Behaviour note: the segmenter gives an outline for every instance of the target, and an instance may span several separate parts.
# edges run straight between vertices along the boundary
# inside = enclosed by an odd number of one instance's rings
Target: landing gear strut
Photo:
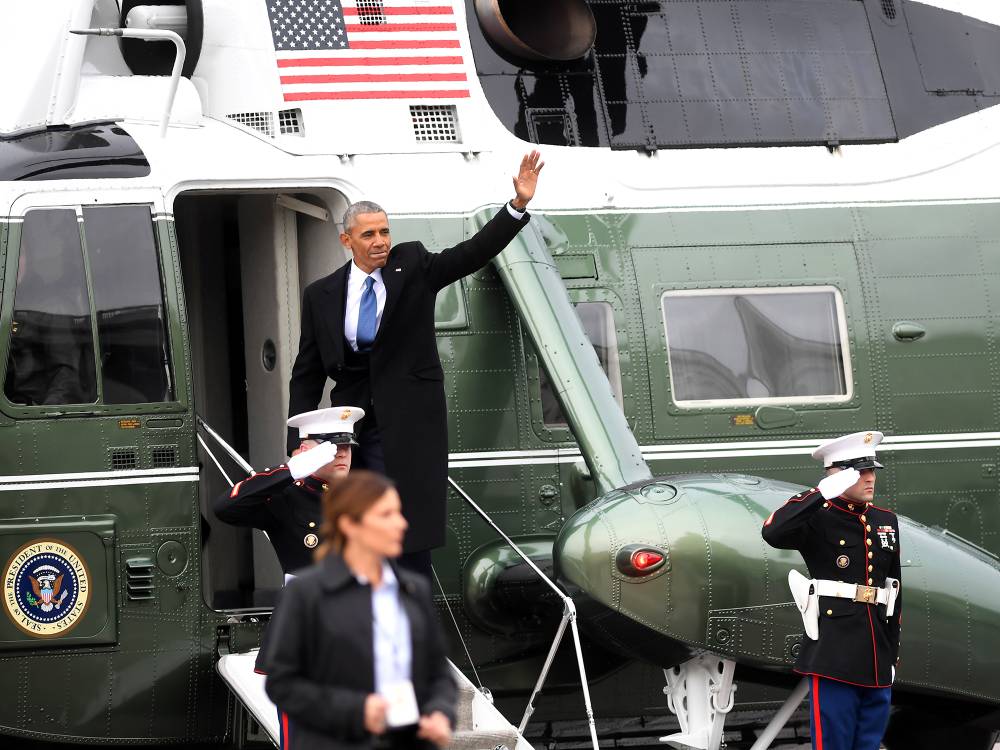
[[[664,742],[705,750],[719,750],[726,716],[734,705],[734,695],[736,687],[732,682],[736,662],[709,654],[704,654],[673,668],[664,670],[664,674],[667,684],[665,688],[669,710],[677,716],[682,731],[659,739]]]
[[[662,742],[703,750],[720,750],[726,716],[733,709],[736,686],[733,682],[735,662],[709,654],[704,654],[669,670],[663,670],[668,685],[664,688],[670,711],[676,715],[682,732],[659,738]],[[808,693],[808,680],[802,679],[757,738],[750,750],[766,750]]]

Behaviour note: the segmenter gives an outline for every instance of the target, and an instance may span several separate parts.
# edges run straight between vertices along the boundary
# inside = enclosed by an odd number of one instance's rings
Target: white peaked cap
[[[298,428],[300,439],[313,438],[338,443],[358,444],[354,441],[354,426],[357,421],[364,417],[365,412],[362,408],[347,406],[336,406],[303,413],[291,417],[286,421],[289,427]]]
[[[824,467],[829,467],[847,462],[857,461],[863,465],[854,468],[881,468],[881,464],[875,461],[876,447],[883,439],[883,433],[876,431],[866,431],[853,433],[824,442],[812,452],[812,458],[824,461]],[[869,462],[863,461],[870,458]]]

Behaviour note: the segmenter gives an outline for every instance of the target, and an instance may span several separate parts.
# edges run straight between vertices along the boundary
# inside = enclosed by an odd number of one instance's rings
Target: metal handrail
[[[510,546],[560,599],[563,603],[564,613],[555,637],[518,727],[518,731],[522,736],[529,720],[535,709],[534,702],[544,683],[565,633],[567,624],[570,626],[573,637],[589,729],[594,750],[599,750],[599,745],[586,672],[578,629],[576,608],[571,598],[556,585],[517,545],[469,495],[449,475],[448,482],[459,494]]]

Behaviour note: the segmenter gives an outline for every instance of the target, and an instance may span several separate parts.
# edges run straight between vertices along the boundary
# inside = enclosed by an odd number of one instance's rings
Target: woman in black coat
[[[281,712],[281,731],[284,750],[428,750],[448,744],[454,719],[456,688],[445,659],[443,640],[431,603],[429,584],[424,578],[395,566],[390,560],[400,554],[406,526],[398,494],[389,480],[368,471],[353,472],[328,490],[323,499],[323,543],[317,550],[318,563],[287,585],[270,624],[268,640],[259,662],[267,673],[266,691]]]

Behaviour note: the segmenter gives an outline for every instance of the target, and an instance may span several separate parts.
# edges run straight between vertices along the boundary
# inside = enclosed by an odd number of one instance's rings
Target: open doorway
[[[185,290],[196,413],[258,471],[285,462],[285,428],[289,377],[298,346],[301,290],[309,283],[336,270],[348,258],[339,241],[339,222],[348,203],[342,194],[332,189],[267,191],[199,191],[180,194],[173,205]],[[229,489],[229,483],[202,448],[201,511],[208,524],[203,561],[203,589],[207,603],[216,610],[253,609],[271,606],[282,581],[281,570],[270,544],[262,532],[230,526],[217,520],[211,509],[213,498]],[[243,478],[243,471],[210,440],[209,446],[233,483]]]

